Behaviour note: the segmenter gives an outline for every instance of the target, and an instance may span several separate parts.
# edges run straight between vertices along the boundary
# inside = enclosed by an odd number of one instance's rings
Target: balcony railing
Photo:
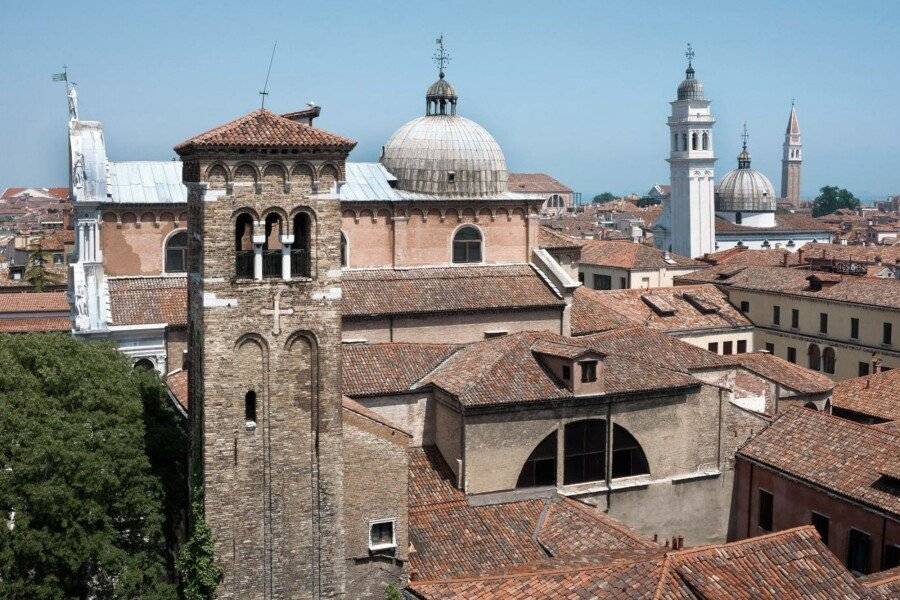
[[[254,251],[236,251],[236,259],[235,270],[237,278],[241,278],[252,279],[254,276]]]
[[[280,278],[282,275],[282,250],[263,250],[263,278]]]
[[[290,267],[291,277],[302,277],[306,278],[311,277],[310,259],[310,255],[308,251],[304,249],[292,249],[290,253]]]

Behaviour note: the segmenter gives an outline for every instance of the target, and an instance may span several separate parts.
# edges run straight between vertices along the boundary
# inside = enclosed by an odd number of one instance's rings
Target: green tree
[[[386,589],[385,596],[386,600],[402,600],[402,596],[400,591],[395,584],[389,584]]]
[[[185,600],[207,600],[211,598],[222,576],[221,571],[214,561],[214,552],[212,534],[204,518],[202,489],[198,481],[192,485],[191,516],[191,534],[183,546],[178,556],[177,568],[181,584],[181,591]]]
[[[47,252],[43,250],[41,243],[37,242],[29,248],[28,264],[24,274],[24,279],[38,292],[43,292],[48,285],[57,283],[59,279],[57,275],[46,268],[49,261]]]
[[[128,359],[108,345],[84,342],[62,334],[31,334],[20,336],[0,335],[0,512],[0,597],[13,599],[114,598],[152,600],[175,600],[178,591],[168,580],[163,489],[146,444],[157,436],[147,432],[148,406],[160,401],[159,382],[134,372]]]
[[[609,192],[605,192],[594,196],[592,202],[595,203],[603,203],[610,202],[616,200],[617,196],[614,194]]]
[[[820,193],[814,201],[812,209],[812,216],[817,217],[830,214],[840,209],[845,208],[855,210],[860,207],[860,202],[852,193],[845,189],[834,186],[825,186],[820,189]]]
[[[655,198],[647,196],[643,196],[635,203],[639,207],[646,207],[661,204],[661,200],[659,198]]]

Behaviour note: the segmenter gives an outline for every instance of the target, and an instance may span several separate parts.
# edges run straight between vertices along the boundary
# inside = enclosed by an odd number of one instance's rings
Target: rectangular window
[[[794,347],[787,347],[786,358],[789,362],[794,363],[796,363],[797,359],[796,358],[796,348]]]
[[[650,281],[649,277],[643,277],[641,280],[641,287],[644,289],[649,289],[650,287]]]
[[[737,343],[737,353],[746,353],[747,351],[747,341],[745,340],[738,340]]]
[[[892,323],[888,322],[883,322],[883,334],[882,343],[886,345],[892,345]]]
[[[900,545],[892,544],[887,544],[884,548],[882,570],[892,569],[900,565]]]
[[[847,554],[847,560],[846,565],[855,575],[869,574],[870,550],[871,541],[869,535],[856,529],[851,528],[849,536]]]
[[[740,306],[740,311],[745,314],[749,313],[750,309],[750,306],[749,301],[741,301]]]
[[[597,363],[596,361],[583,361],[579,363],[581,368],[581,382],[584,383],[595,382],[597,377],[596,373]]]
[[[823,543],[827,546],[829,539],[829,531],[830,519],[823,515],[813,511],[811,514],[811,523],[816,529]]]
[[[780,306],[776,305],[773,308],[772,323],[775,325],[780,325]]]
[[[584,284],[585,282],[585,273],[583,272],[579,272],[578,275],[578,279],[581,284]]]
[[[723,342],[723,354],[725,355],[729,355],[733,354],[733,342],[731,341],[727,341]]]
[[[564,484],[568,485],[578,483],[605,479],[606,475],[605,455],[606,443],[606,422],[602,420],[583,420],[566,424],[564,436]]]
[[[389,549],[396,547],[396,542],[394,534],[394,520],[384,520],[382,521],[375,521],[370,523],[369,545],[369,549],[373,551]]]
[[[868,375],[870,371],[870,366],[868,362],[864,362],[860,361],[858,364],[858,373],[859,377]]]
[[[568,365],[563,365],[561,370],[562,372],[562,378],[567,381],[571,381],[571,367]]]
[[[795,329],[799,327],[799,309],[792,309],[791,320],[791,327]]]
[[[859,318],[851,318],[850,337],[854,339],[858,339],[859,335]]]
[[[820,318],[819,329],[820,333],[828,333],[828,317],[827,313],[820,313]]]
[[[708,345],[708,351],[718,354],[719,346],[718,342],[709,342]]]
[[[774,344],[772,343],[766,343],[765,346],[766,351],[771,354],[774,354],[775,350]]]
[[[771,493],[764,490],[760,489],[758,499],[758,526],[765,531],[772,531],[773,523],[773,497]]]
[[[602,275],[594,274],[593,279],[593,285],[594,289],[601,290],[611,290],[611,276],[607,275]]]
[[[624,277],[620,277],[620,289],[627,289],[628,285],[627,284],[627,279]]]

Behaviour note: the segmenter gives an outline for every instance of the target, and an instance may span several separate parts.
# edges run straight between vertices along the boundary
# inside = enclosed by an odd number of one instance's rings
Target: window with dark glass
[[[627,281],[625,277],[620,277],[620,289],[625,289],[629,286],[627,286]]]
[[[858,376],[865,376],[869,374],[870,370],[870,366],[868,362],[864,362],[860,361],[858,364]]]
[[[776,305],[774,306],[773,307],[773,313],[772,320],[773,324],[778,325],[780,325],[780,306]]]
[[[526,461],[520,473],[516,487],[518,488],[556,485],[557,455],[557,432],[553,430],[533,451]]]
[[[594,289],[601,290],[611,290],[611,276],[607,275],[602,275],[594,274],[593,279]]]
[[[561,371],[562,373],[562,378],[567,381],[571,381],[571,367],[568,365],[562,365]]]
[[[737,343],[737,353],[746,353],[747,351],[747,341],[745,340],[738,340]]]
[[[581,382],[586,383],[595,382],[597,378],[596,370],[597,370],[597,361],[583,361],[579,363],[581,371]]]
[[[886,345],[892,344],[892,323],[888,322],[883,322],[883,332],[882,343]]]
[[[792,309],[791,322],[791,327],[794,328],[799,328],[799,310],[797,309]]]
[[[787,347],[786,352],[786,358],[789,362],[793,363],[797,363],[796,348],[794,347]]]
[[[770,492],[760,489],[758,497],[758,526],[765,531],[772,531],[773,523],[773,496]]]
[[[188,236],[186,232],[182,231],[171,236],[166,243],[165,254],[165,272],[170,273],[176,273],[185,272],[187,267]]]
[[[850,323],[851,327],[850,328],[850,337],[854,339],[858,339],[859,335],[859,318],[851,318]]]
[[[870,553],[871,541],[869,535],[856,529],[851,528],[849,534],[846,566],[856,575],[868,574],[870,570]]]
[[[822,541],[826,545],[828,545],[829,537],[829,531],[830,519],[823,515],[813,511],[811,514],[811,523],[817,531]]]
[[[719,346],[718,342],[709,342],[708,345],[708,351],[718,354],[718,346]]]
[[[820,313],[820,320],[819,327],[820,333],[827,333],[828,329],[828,317],[827,313]]]
[[[613,435],[612,478],[633,476],[649,473],[649,467],[645,454],[636,439],[626,429],[614,424]]]
[[[738,224],[742,224],[742,213],[740,212],[736,212],[735,215],[735,223]]]
[[[564,469],[564,484],[572,484],[605,479],[606,422],[601,420],[585,420],[567,424],[565,428],[564,441],[565,454]]]
[[[395,547],[396,544],[394,534],[394,520],[387,520],[370,523],[369,550],[386,550]]]
[[[747,314],[750,310],[750,305],[749,301],[741,301],[740,306],[740,310],[741,312]]]
[[[836,357],[835,352],[833,348],[827,347],[822,353],[822,368],[825,373],[831,374],[835,374],[836,362]]]
[[[340,264],[343,268],[347,266],[347,240],[345,234],[341,231],[340,240]]]
[[[477,228],[468,226],[459,229],[454,236],[453,241],[453,263],[474,263],[481,262],[482,258],[482,239],[481,234]]]
[[[245,394],[245,415],[245,421],[248,426],[255,425],[257,420],[257,397],[255,391],[251,390]]]
[[[585,280],[585,275],[583,272],[579,272],[578,275],[578,279],[580,283],[584,284]]]
[[[812,369],[817,371],[821,369],[821,355],[820,350],[818,346],[813,344],[808,347],[808,368]]]
[[[771,354],[774,354],[775,348],[773,343],[766,343],[765,346],[766,351]]]
[[[733,342],[731,341],[727,341],[723,342],[723,354],[726,355],[732,355],[733,353]]]
[[[900,545],[892,544],[887,544],[884,548],[882,570],[892,569],[900,565]]]

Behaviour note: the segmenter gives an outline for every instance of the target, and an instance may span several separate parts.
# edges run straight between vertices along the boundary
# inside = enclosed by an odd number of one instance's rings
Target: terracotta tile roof
[[[900,259],[900,246],[881,246],[849,245],[825,243],[807,243],[802,249],[804,262],[814,259],[832,259],[840,261],[850,261],[874,264],[880,260],[884,264],[893,264]]]
[[[900,566],[887,570],[859,577],[857,580],[868,592],[868,598],[875,600],[895,600],[900,597]]]
[[[187,294],[185,277],[111,277],[107,279],[109,289],[111,316],[111,325],[117,326],[122,325],[156,324],[165,323],[171,326],[187,325]]]
[[[453,503],[465,503],[465,496],[463,492],[457,489],[455,484],[456,478],[442,457],[439,450],[434,446],[410,447],[408,451],[409,459],[409,478],[408,482],[409,504],[410,509],[424,506]]]
[[[728,264],[734,266],[792,266],[798,264],[799,258],[797,253],[786,249],[751,249],[744,247],[734,247],[729,249],[704,255],[701,261],[716,265]]]
[[[569,399],[576,397],[564,384],[548,373],[533,351],[535,343],[550,341],[571,345],[572,339],[548,332],[520,332],[471,344],[458,351],[422,381],[422,385],[433,384],[451,394],[464,406],[488,406]],[[606,394],[619,394],[639,391],[662,390],[695,386],[699,384],[697,379],[658,363],[640,364],[627,355],[623,356],[607,351],[607,346],[595,343],[594,339],[586,337],[578,339],[579,344],[605,355],[603,362],[605,367],[603,383]],[[634,337],[639,337],[639,331],[634,331]]]
[[[895,309],[900,309],[900,279],[884,279],[856,276],[837,276],[840,282],[825,286],[819,291],[810,290],[808,278],[813,274],[822,278],[825,274],[805,270],[779,267],[747,267],[726,280],[725,284],[734,288],[755,291],[782,293],[813,298],[821,298],[839,302],[846,302]]]
[[[884,474],[898,476],[898,458],[900,454],[900,436],[892,433],[805,408],[793,408],[783,414],[739,450],[738,455],[755,461],[777,471],[782,471],[827,491],[900,517],[900,498],[880,486],[878,482]]]
[[[803,599],[829,600],[834,598],[861,599],[866,598],[866,592],[841,563],[822,543],[814,527],[807,525],[733,543],[685,550],[670,553],[673,568],[697,597],[706,600],[780,600]]]
[[[562,307],[564,303],[530,265],[512,265],[397,269],[345,270],[342,275],[343,300],[342,313],[345,317],[370,315],[434,313],[533,307]]]
[[[377,394],[398,393],[409,390],[412,386],[439,365],[462,346],[455,344],[382,343],[378,344],[342,344],[342,367],[343,393],[352,396],[360,396]]]
[[[32,189],[61,200],[67,200],[69,197],[69,189],[66,187],[53,187],[49,188],[35,187],[10,187],[5,190],[0,199],[5,200],[12,199],[26,190]]]
[[[712,284],[665,288],[609,290],[601,291],[580,287],[575,290],[571,313],[572,334],[576,336],[615,329],[620,327],[640,325],[664,332],[735,329],[751,327],[752,323],[730,304],[725,294]],[[644,298],[649,296],[661,298],[675,311],[671,314],[660,314]]]
[[[832,405],[838,408],[888,421],[900,421],[900,368],[879,373],[840,381],[835,384],[832,396]]]
[[[71,330],[72,325],[71,320],[67,317],[52,317],[50,318],[24,318],[0,319],[0,333],[26,333],[49,332],[67,332]]]
[[[574,249],[581,248],[585,241],[570,237],[562,233],[557,232],[547,227],[542,226],[539,231],[538,243],[539,247],[549,249]]]
[[[175,151],[180,154],[199,148],[311,148],[324,147],[348,152],[356,145],[356,141],[298,122],[263,109],[247,114],[188,139],[175,147]]]
[[[549,175],[541,173],[508,173],[507,189],[511,192],[524,193],[572,193],[571,189]]]
[[[189,411],[188,375],[188,371],[181,369],[168,374],[165,379],[165,384],[177,402],[185,412]]]
[[[737,233],[762,234],[769,232],[805,232],[822,233],[822,239],[830,239],[830,227],[825,223],[809,215],[801,213],[775,213],[776,226],[764,228],[736,224],[717,216],[715,222],[715,229],[717,233],[737,234]]]
[[[58,291],[52,292],[13,292],[0,294],[0,313],[13,313],[56,312],[69,313],[70,307],[65,292]]]
[[[581,264],[612,267],[633,270],[640,270],[666,268],[670,269],[691,268],[704,268],[707,264],[676,254],[670,254],[667,262],[664,252],[654,247],[628,241],[606,240],[588,240],[582,245]]]
[[[754,352],[734,355],[743,367],[771,381],[778,383],[781,387],[788,388],[802,394],[810,394],[827,393],[836,387],[834,381],[825,375],[765,352]]]
[[[568,560],[556,565],[532,563],[518,569],[507,569],[488,575],[411,581],[409,589],[421,599],[475,600],[533,600],[537,598],[660,600],[821,600],[836,598],[860,600],[868,597],[869,590],[854,579],[851,575],[820,541],[813,527],[805,526],[737,542],[669,552],[664,555],[640,554],[609,560]]]

